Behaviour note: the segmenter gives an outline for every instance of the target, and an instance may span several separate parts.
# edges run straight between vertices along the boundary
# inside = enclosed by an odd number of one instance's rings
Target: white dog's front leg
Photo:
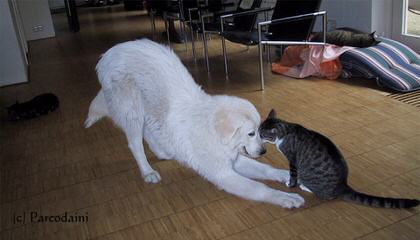
[[[234,164],[234,170],[239,173],[239,174],[248,178],[264,180],[270,180],[277,181],[283,183],[287,183],[289,180],[289,171],[287,170],[274,168],[270,165],[259,162],[256,160],[246,157],[240,154]]]
[[[147,130],[147,127],[144,131],[144,138],[149,146],[149,148],[155,155],[158,159],[167,160],[172,158],[172,156],[165,152],[165,151],[155,140],[151,132]]]
[[[133,134],[133,131],[128,137],[127,135],[130,150],[133,154],[138,165],[142,176],[145,182],[150,183],[158,183],[161,179],[161,178],[158,172],[153,169],[148,162],[144,151],[144,148],[142,140],[142,134],[136,135],[138,134]]]
[[[224,173],[218,173],[218,178],[216,184],[227,192],[243,198],[256,201],[260,201],[273,204],[279,205],[286,208],[296,208],[301,207],[304,203],[304,199],[297,194],[284,192],[270,188],[264,184],[247,178],[232,170]]]

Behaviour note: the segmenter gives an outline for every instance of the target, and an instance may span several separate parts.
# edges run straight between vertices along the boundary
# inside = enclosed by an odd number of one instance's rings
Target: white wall
[[[65,6],[64,0],[48,0],[50,9],[57,9],[64,8]]]
[[[329,25],[335,25],[335,27],[349,27],[357,29],[362,31],[371,32],[371,19],[372,13],[371,0],[323,0],[321,5],[320,10],[326,10],[328,15]],[[317,29],[321,25],[317,21]]]
[[[367,32],[371,32],[376,31],[376,34],[394,39],[407,45],[419,52],[420,46],[420,42],[418,38],[410,37],[401,35],[402,0],[323,0],[321,5],[320,10],[327,10],[328,18],[329,31],[333,27],[349,27],[361,30]],[[321,18],[319,18],[316,23],[314,31],[321,31],[322,27],[321,22]],[[409,0],[416,3],[420,2],[420,0]],[[273,0],[263,0],[269,2]]]
[[[48,2],[48,0],[18,0],[19,9],[21,14],[25,35],[28,40],[33,40],[51,37],[55,37],[55,34]],[[43,31],[34,32],[32,28],[37,26],[43,26]]]
[[[379,35],[387,37],[391,37],[392,33],[392,0],[323,0],[321,6],[321,10],[327,10],[330,31],[332,27],[349,27],[361,30],[367,32],[371,32],[375,31]],[[317,21],[316,30],[320,31],[320,21]]]
[[[24,31],[22,20],[18,6],[16,0],[9,0],[9,3],[11,11],[12,18],[14,23],[14,27],[17,33],[21,48],[23,48],[24,53],[28,53],[28,46],[26,38]],[[28,60],[25,54],[24,57],[26,64],[28,64]]]
[[[371,30],[369,31],[376,31],[376,34],[381,35],[379,36],[391,37],[392,33],[392,21],[393,17],[392,6],[392,0],[371,0],[372,2],[372,15]]]
[[[24,51],[20,45],[17,37],[17,33],[14,27],[9,1],[5,0],[0,0],[0,30],[1,34],[0,35],[0,86],[4,86],[12,84],[20,83],[28,81],[27,72],[27,67],[26,63],[24,59]]]

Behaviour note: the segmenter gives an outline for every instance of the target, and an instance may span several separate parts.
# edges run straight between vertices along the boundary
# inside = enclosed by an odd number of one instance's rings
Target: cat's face
[[[369,34],[360,34],[361,36],[359,40],[360,40],[360,46],[363,47],[368,47],[377,45],[377,44],[381,42],[377,40],[376,39],[377,36],[376,36],[375,32],[373,32]]]
[[[276,114],[274,110],[275,109],[272,109],[269,114],[266,120],[264,120],[261,124],[259,128],[259,134],[261,138],[264,142],[267,142],[274,143],[279,136],[278,128],[279,120],[280,119],[276,119]]]

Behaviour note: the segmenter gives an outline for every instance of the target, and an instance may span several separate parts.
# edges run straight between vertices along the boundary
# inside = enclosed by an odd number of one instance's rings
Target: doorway
[[[392,38],[405,44],[409,46],[413,49],[418,53],[420,53],[420,0],[399,0],[397,1],[393,1],[393,19],[392,34]]]

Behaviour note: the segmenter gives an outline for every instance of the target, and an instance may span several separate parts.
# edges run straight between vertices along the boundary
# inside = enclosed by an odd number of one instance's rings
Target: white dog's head
[[[221,142],[225,145],[227,145],[232,149],[243,155],[254,158],[258,157],[266,152],[266,150],[258,132],[258,128],[260,123],[260,117],[257,111],[253,105],[247,101],[241,99],[240,104],[234,104],[230,106],[223,106],[216,112],[214,122],[215,120],[215,130],[217,135],[221,138]]]

